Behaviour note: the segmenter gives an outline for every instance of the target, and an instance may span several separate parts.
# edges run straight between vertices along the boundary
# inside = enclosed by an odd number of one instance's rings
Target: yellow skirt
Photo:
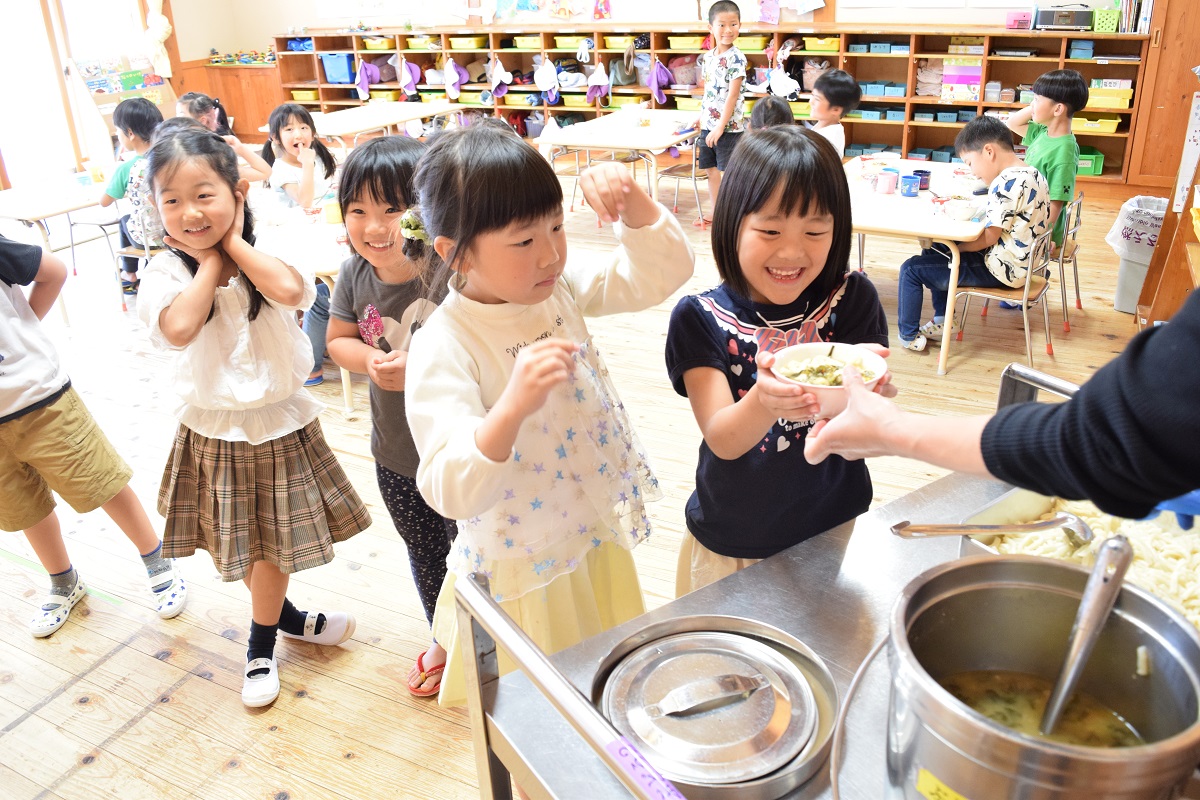
[[[547,654],[555,653],[642,614],[645,608],[633,558],[629,550],[610,542],[591,550],[574,571],[555,578],[550,584],[509,601],[500,602],[500,606],[527,635]],[[455,573],[448,571],[438,598],[433,623],[434,638],[447,650],[448,658],[439,693],[439,703],[444,706],[463,705],[466,701],[465,681],[454,596]],[[515,666],[501,648],[498,653],[501,675],[511,671]]]

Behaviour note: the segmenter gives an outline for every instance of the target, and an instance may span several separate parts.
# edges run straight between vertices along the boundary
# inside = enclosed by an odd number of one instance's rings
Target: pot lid
[[[776,770],[795,757],[815,734],[817,713],[813,691],[802,672],[775,649],[754,639],[730,633],[680,633],[647,643],[616,665],[606,684],[601,702],[606,716],[667,778],[699,783],[732,783],[753,779]]]

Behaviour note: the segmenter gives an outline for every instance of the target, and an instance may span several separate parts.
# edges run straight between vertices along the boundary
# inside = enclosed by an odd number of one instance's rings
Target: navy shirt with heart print
[[[721,555],[738,558],[765,558],[866,512],[873,494],[867,465],[833,456],[814,467],[803,458],[803,444],[811,423],[795,423],[779,420],[756,446],[735,460],[718,459],[705,442],[701,442],[695,488],[686,506],[687,528],[703,546]],[[774,350],[797,342],[824,341],[888,344],[887,321],[876,290],[864,273],[851,272],[829,297],[810,288],[788,307],[755,303],[731,291],[725,283],[703,294],[683,297],[672,312],[665,350],[668,372],[675,390],[686,397],[683,375],[694,368],[714,368],[725,374],[734,401],[748,393],[757,376],[756,357],[762,347]]]

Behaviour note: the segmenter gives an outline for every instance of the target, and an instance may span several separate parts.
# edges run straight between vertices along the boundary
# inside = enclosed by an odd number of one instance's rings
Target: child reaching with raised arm
[[[38,638],[51,635],[65,624],[72,609],[86,591],[67,553],[51,492],[55,491],[81,514],[101,506],[136,547],[146,568],[156,612],[165,620],[179,615],[185,606],[187,588],[173,561],[162,556],[161,543],[129,482],[132,472],[96,424],[62,367],[54,347],[39,324],[54,302],[67,276],[65,264],[51,253],[0,236],[0,530],[23,530],[37,557],[50,576],[50,591],[39,600],[30,623],[31,634]],[[28,299],[20,287],[33,284]]]
[[[285,196],[289,203],[306,208],[312,207],[328,194],[336,171],[336,163],[331,152],[317,136],[315,123],[309,111],[299,104],[287,103],[273,109],[268,122],[270,140],[264,146],[262,154],[265,161],[271,165],[270,186]]]
[[[253,217],[244,200],[248,182],[238,179],[236,154],[222,138],[208,131],[184,130],[156,143],[150,152],[148,176],[167,236],[168,252],[157,255],[146,270],[138,311],[155,345],[174,352],[173,381],[181,395],[180,424],[160,487],[158,509],[166,518],[164,550],[167,555],[191,555],[198,548],[209,551],[223,581],[244,580],[251,592],[252,616],[242,698],[249,708],[271,704],[279,693],[278,666],[273,652],[277,632],[315,644],[341,644],[353,633],[355,622],[348,613],[299,611],[285,598],[290,573],[331,562],[334,544],[369,527],[370,517],[323,438],[318,416],[322,406],[301,387],[311,365],[311,346],[295,322],[295,312],[313,302],[313,284],[290,266],[253,248]]]
[[[840,159],[827,140],[799,126],[777,126],[746,136],[732,160],[713,215],[712,250],[723,284],[700,295],[683,297],[672,312],[666,344],[666,365],[675,390],[688,398],[702,434],[695,489],[685,508],[687,531],[679,554],[676,589],[681,596],[816,535],[853,520],[868,508],[873,490],[865,464],[835,459],[812,468],[803,457],[804,439],[819,409],[814,396],[772,374],[775,352],[790,344],[819,341],[867,344],[886,356],[887,322],[874,286],[862,273],[847,270],[851,233],[850,193]],[[880,381],[881,392],[895,394],[887,374]]]
[[[121,101],[113,112],[113,125],[122,148],[135,153],[134,158],[122,161],[115,171],[104,194],[100,197],[100,205],[106,207],[127,196],[134,211],[121,217],[119,221],[119,240],[122,248],[141,247],[147,243],[143,214],[144,194],[141,190],[146,170],[145,154],[150,148],[156,129],[164,120],[156,105],[144,98],[138,97]],[[121,280],[123,292],[128,295],[137,294],[139,257],[123,257]],[[155,247],[161,243],[152,236],[148,243]]]
[[[405,415],[405,388],[407,353],[413,329],[427,318],[445,294],[444,288],[426,300],[418,266],[404,256],[399,219],[413,201],[412,177],[426,144],[406,137],[380,137],[354,149],[344,166],[338,195],[353,256],[341,265],[328,327],[328,349],[336,364],[370,377],[371,447],[379,489],[394,525],[407,547],[412,575],[428,622],[432,623],[437,596],[446,575],[446,561],[457,526],[429,507],[416,488],[417,452]],[[408,689],[413,695],[425,697],[437,694],[447,653],[435,639],[418,657],[408,679]]]
[[[407,418],[420,456],[416,484],[433,509],[460,522],[434,619],[434,636],[450,653],[438,701],[445,705],[463,702],[465,690],[453,594],[454,581],[476,571],[488,575],[492,595],[545,652],[552,653],[642,613],[644,606],[630,549],[650,534],[644,503],[657,488],[583,317],[644,309],[665,299],[691,276],[695,259],[676,218],[637,187],[625,169],[613,163],[588,170],[580,180],[584,195],[603,220],[613,221],[620,246],[606,264],[568,262],[560,183],[546,160],[517,136],[487,125],[443,132],[422,159],[415,179],[420,205],[405,234],[436,256],[435,288],[452,275],[446,299],[414,335],[406,366]]]

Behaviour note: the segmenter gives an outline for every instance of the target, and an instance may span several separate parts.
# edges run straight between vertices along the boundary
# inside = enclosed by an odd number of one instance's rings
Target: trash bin
[[[1135,313],[1137,302],[1159,234],[1168,203],[1166,198],[1146,196],[1137,196],[1125,201],[1105,240],[1119,257],[1117,284],[1113,308],[1124,313]]]

